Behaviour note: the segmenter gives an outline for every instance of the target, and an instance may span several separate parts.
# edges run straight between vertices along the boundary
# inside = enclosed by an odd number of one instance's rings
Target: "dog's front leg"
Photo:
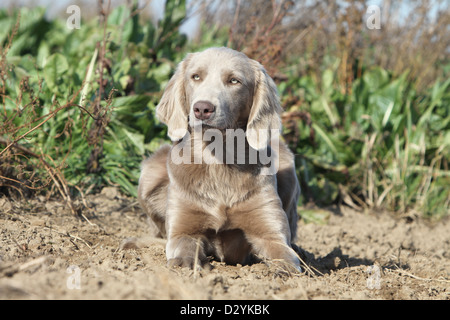
[[[266,192],[257,195],[235,207],[229,214],[231,221],[231,225],[242,230],[252,247],[252,251],[256,254],[275,261],[280,261],[284,269],[294,269],[301,272],[300,262],[297,255],[290,245],[291,236],[288,221],[286,215],[281,206],[281,202],[274,192]]]
[[[167,264],[171,267],[178,266],[183,267],[187,267],[192,269],[198,267],[208,268],[209,266],[207,255],[206,253],[211,251],[211,245],[207,236],[209,228],[208,225],[208,214],[200,210],[189,205],[185,199],[175,198],[168,202],[166,226],[168,234],[168,241],[166,247]]]

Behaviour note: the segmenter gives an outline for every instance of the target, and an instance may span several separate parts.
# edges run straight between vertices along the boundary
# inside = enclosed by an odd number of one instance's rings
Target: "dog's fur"
[[[143,162],[138,192],[139,201],[149,216],[155,236],[167,238],[166,254],[169,266],[194,267],[194,260],[206,265],[209,255],[231,264],[246,263],[251,253],[272,259],[281,259],[300,269],[299,261],[290,244],[295,240],[297,226],[297,213],[296,206],[300,191],[295,171],[293,155],[284,143],[280,140],[278,153],[279,167],[276,174],[262,175],[263,163],[250,164],[248,160],[249,149],[258,152],[270,149],[271,137],[267,134],[258,134],[258,129],[281,129],[280,113],[281,109],[275,84],[260,64],[242,53],[226,48],[211,48],[202,52],[190,54],[180,64],[168,84],[157,108],[157,117],[168,126],[168,134],[174,146],[165,145]],[[175,164],[172,155],[176,146],[189,145],[192,151],[198,141],[204,150],[208,143],[196,137],[193,130],[200,125],[203,131],[209,128],[219,129],[225,142],[228,129],[243,129],[246,133],[246,160],[244,164]],[[215,107],[214,115],[207,119],[197,120],[194,110],[195,103],[204,100]]]

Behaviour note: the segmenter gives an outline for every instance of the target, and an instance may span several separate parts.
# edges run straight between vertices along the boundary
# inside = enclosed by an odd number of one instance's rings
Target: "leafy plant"
[[[329,204],[339,200],[353,206],[379,207],[401,212],[405,212],[414,209],[430,216],[439,217],[449,213],[450,203],[448,160],[450,153],[450,115],[448,106],[450,105],[450,80],[443,81],[437,80],[433,87],[424,95],[418,94],[408,81],[407,73],[395,78],[385,70],[376,67],[364,71],[361,77],[355,80],[350,95],[342,95],[333,76],[336,72],[332,70],[325,70],[320,83],[316,83],[308,76],[298,78],[294,76],[280,87],[286,100],[296,100],[291,95],[295,92],[302,94],[296,99],[301,100],[303,105],[291,108],[291,114],[295,115],[297,110],[308,114],[311,123],[307,124],[303,121],[296,122],[296,127],[287,132],[288,137],[296,130],[301,139],[290,144],[296,150],[299,173],[304,191],[303,202],[312,201],[323,204]]]
[[[21,164],[27,162],[16,150],[25,148],[41,159],[49,158],[69,186],[76,186],[85,189],[90,185],[98,186],[109,184],[120,186],[124,192],[135,196],[140,162],[143,156],[157,148],[166,138],[165,128],[154,120],[154,110],[162,89],[170,77],[187,39],[178,29],[186,13],[184,1],[168,1],[163,19],[155,26],[150,22],[140,22],[137,4],[117,7],[99,23],[95,20],[83,22],[79,30],[69,30],[59,19],[49,22],[44,18],[44,9],[32,10],[24,8],[10,16],[2,11],[0,23],[4,27],[0,36],[0,42],[6,44],[2,52],[1,74],[4,81],[1,136],[4,149],[0,149],[3,164],[0,173],[6,186],[18,190],[21,184],[45,187],[42,177],[52,174],[35,159],[36,171],[34,177],[41,177],[32,181],[21,181]],[[39,130],[28,131],[38,124]]]
[[[339,202],[358,208],[381,208],[403,213],[416,210],[433,219],[448,215],[450,210],[449,171],[450,147],[450,65],[440,65],[440,54],[433,54],[433,74],[443,75],[428,87],[419,87],[419,83],[429,83],[430,75],[419,79],[418,72],[423,69],[418,63],[410,69],[398,67],[391,71],[387,62],[376,63],[381,57],[370,57],[374,50],[357,47],[358,41],[366,41],[355,35],[349,25],[360,27],[360,17],[352,4],[333,23],[346,39],[335,38],[329,43],[316,35],[325,32],[324,28],[315,28],[316,20],[311,18],[304,30],[298,34],[298,22],[289,15],[299,5],[288,3],[261,3],[262,10],[246,24],[238,24],[255,8],[249,3],[237,2],[240,11],[231,11],[231,28],[210,24],[215,20],[212,14],[201,26],[199,40],[189,42],[179,29],[186,16],[186,2],[182,0],[168,0],[161,20],[155,25],[142,17],[136,1],[109,11],[104,7],[98,18],[81,22],[81,29],[69,30],[61,19],[47,21],[44,9],[0,10],[0,192],[9,196],[58,191],[76,213],[70,197],[79,192],[87,193],[107,185],[118,186],[126,193],[135,197],[141,159],[167,141],[165,127],[154,118],[155,108],[173,71],[186,52],[213,46],[235,46],[272,67],[271,74],[277,82],[285,112],[282,116],[285,127],[284,137],[295,154],[302,190],[301,204],[313,203],[323,206]],[[315,220],[316,212],[305,210],[305,219]],[[295,50],[300,41],[306,44],[299,55]],[[442,42],[420,38],[440,48]],[[319,14],[328,7],[321,5],[315,9]],[[421,33],[420,27],[410,38]],[[319,220],[326,221],[327,217],[319,215]],[[435,28],[436,35],[445,36]],[[336,31],[325,36],[337,36]],[[402,60],[397,54],[395,61]]]

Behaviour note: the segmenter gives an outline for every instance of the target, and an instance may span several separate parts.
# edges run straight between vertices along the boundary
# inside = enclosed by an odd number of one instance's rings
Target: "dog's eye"
[[[194,74],[192,77],[193,80],[198,81],[200,80],[200,76],[198,74]]]
[[[231,78],[230,81],[231,84],[237,84],[241,82],[235,78]]]

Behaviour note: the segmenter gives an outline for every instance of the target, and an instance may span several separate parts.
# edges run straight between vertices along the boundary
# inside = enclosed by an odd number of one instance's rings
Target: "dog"
[[[167,238],[166,253],[168,266],[193,267],[209,265],[209,257],[234,265],[248,263],[251,256],[259,256],[276,261],[284,261],[289,266],[301,271],[299,259],[293,248],[297,231],[297,203],[300,193],[300,187],[295,171],[294,155],[279,138],[281,127],[280,113],[282,112],[275,83],[260,63],[235,50],[223,47],[189,54],[182,61],[169,81],[156,110],[157,118],[168,127],[168,135],[172,141],[172,145],[164,145],[142,163],[138,189],[138,199],[149,218],[154,237]]]

